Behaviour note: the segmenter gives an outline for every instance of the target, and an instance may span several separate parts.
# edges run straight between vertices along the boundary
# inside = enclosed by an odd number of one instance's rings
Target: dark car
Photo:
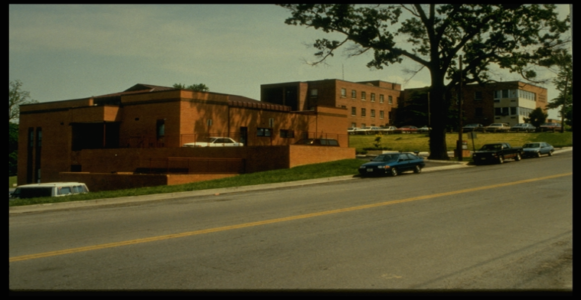
[[[463,127],[463,131],[469,132],[470,131],[483,131],[483,125],[481,124],[468,124]]]
[[[551,145],[545,142],[535,142],[533,143],[528,143],[524,145],[523,146],[523,151],[522,156],[525,157],[541,157],[541,155],[545,154],[551,157],[554,150],[554,147]]]
[[[339,142],[335,139],[320,139],[311,138],[307,139],[302,139],[295,143],[295,145],[301,145],[320,146],[332,146],[337,147],[339,146]]]
[[[410,153],[390,153],[379,155],[369,162],[361,165],[359,168],[359,172],[361,176],[392,174],[390,175],[395,176],[406,171],[414,171],[414,173],[420,173],[425,164],[423,158]]]
[[[543,131],[551,131],[553,132],[562,130],[561,129],[561,125],[558,123],[542,123],[544,124],[540,125],[540,130]]]

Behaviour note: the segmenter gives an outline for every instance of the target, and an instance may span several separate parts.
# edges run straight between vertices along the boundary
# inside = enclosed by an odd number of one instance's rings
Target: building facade
[[[292,110],[308,110],[318,106],[336,107],[346,109],[348,121],[347,127],[383,126],[390,125],[394,118],[393,112],[397,106],[397,100],[401,94],[401,85],[383,81],[350,82],[336,79],[328,79],[315,81],[266,84],[261,85],[261,101],[276,104],[290,106]]]
[[[240,96],[178,89],[151,85],[138,84],[122,92],[81,99],[24,105],[20,107],[18,184],[59,181],[73,177],[82,177],[93,184],[88,188],[109,189],[134,186],[131,182],[140,182],[135,177],[147,169],[151,173],[183,175],[178,182],[202,180],[199,174],[229,175],[290,167],[303,164],[356,157],[354,149],[348,148],[348,137],[345,131],[348,124],[346,109],[338,107],[314,106],[308,111],[292,111],[289,106],[263,102]],[[197,141],[210,136],[230,137],[245,144],[239,149],[214,149],[182,148],[183,144]],[[321,147],[293,146],[296,141],[307,138],[336,138],[341,146],[330,149],[315,149]],[[118,185],[120,180],[111,174],[121,175],[128,184]],[[300,155],[306,151],[312,151],[310,155]]]

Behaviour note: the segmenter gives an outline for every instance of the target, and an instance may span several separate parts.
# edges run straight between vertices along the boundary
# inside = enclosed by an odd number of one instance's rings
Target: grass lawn
[[[150,187],[112,191],[94,192],[83,195],[77,195],[68,197],[20,199],[9,201],[9,206],[62,202],[153,194],[178,192],[209,189],[263,184],[348,175],[354,175],[358,173],[357,169],[362,164],[360,159],[348,159],[338,161],[301,166],[289,169],[276,170],[239,175],[234,177],[179,185]],[[476,149],[480,148],[483,144],[497,142],[506,142],[519,147],[527,142],[538,141],[544,141],[556,147],[572,146],[572,132],[559,133],[478,133],[474,143]],[[381,146],[397,151],[429,151],[428,136],[424,134],[394,134],[381,136]],[[375,136],[353,135],[350,138],[350,147],[356,148],[359,153],[364,148],[373,147]],[[457,134],[447,134],[447,144],[449,150],[453,150],[458,136]],[[465,137],[464,140],[468,141],[468,148],[472,150],[472,140]],[[9,186],[16,182],[16,177],[9,177]],[[465,161],[471,158],[464,158]]]
[[[502,142],[506,142],[515,147],[519,147],[528,142],[536,142],[541,141],[549,143],[555,147],[572,146],[572,131],[561,133],[544,132],[538,133],[483,133],[477,132],[474,141],[474,148],[478,149],[483,145],[489,143]],[[380,147],[384,147],[390,150],[410,152],[417,151],[429,151],[429,136],[426,134],[389,134],[385,135],[381,135]],[[373,148],[374,146],[376,135],[350,135],[350,147],[355,148],[358,153],[363,152],[365,148]],[[446,138],[447,149],[451,151],[455,149],[458,138],[458,133],[447,133]],[[472,139],[469,139],[465,133],[462,139],[468,142],[468,149],[473,150]]]

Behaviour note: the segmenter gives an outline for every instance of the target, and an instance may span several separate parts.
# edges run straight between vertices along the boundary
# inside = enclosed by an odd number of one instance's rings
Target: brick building
[[[486,126],[492,123],[507,123],[511,126],[525,122],[524,120],[535,108],[539,107],[545,110],[548,103],[547,89],[518,81],[491,83],[484,85],[474,84],[463,86],[462,90],[463,104],[463,112],[464,124],[479,123]],[[416,89],[406,89],[402,94],[403,101],[406,101],[415,95],[420,95],[420,97],[427,97],[428,88],[420,88]],[[452,107],[456,107],[456,103],[452,103]]]
[[[80,99],[23,105],[20,108],[18,184],[37,182],[66,181],[75,180],[86,182],[91,190],[102,190],[164,184],[175,184],[222,177],[251,172],[291,167],[299,165],[355,157],[355,150],[348,147],[348,139],[345,129],[349,123],[345,108],[321,105],[309,106],[309,110],[298,110],[287,105],[263,102],[240,96],[178,89],[152,85],[138,84],[122,92]],[[182,145],[210,136],[227,136],[244,143],[246,147],[228,148],[183,148]],[[338,139],[340,147],[315,147],[292,145],[298,140],[307,137],[322,137]]]
[[[349,127],[382,126],[390,124],[394,117],[393,112],[397,105],[397,100],[401,93],[401,85],[383,81],[350,82],[336,79],[328,79],[315,81],[266,84],[261,85],[261,101],[282,105],[290,106],[292,110],[309,110],[316,106],[339,107],[347,110],[347,116],[349,121],[345,130]]]

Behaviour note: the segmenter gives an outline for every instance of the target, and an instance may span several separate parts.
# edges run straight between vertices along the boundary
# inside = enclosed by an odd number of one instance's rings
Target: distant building
[[[390,125],[394,117],[393,112],[397,105],[397,100],[401,93],[401,84],[379,81],[352,82],[335,79],[327,79],[314,81],[261,84],[261,101],[276,104],[290,106],[293,111],[309,110],[318,106],[338,107],[346,110],[349,121],[345,128],[350,127],[381,126]]]

